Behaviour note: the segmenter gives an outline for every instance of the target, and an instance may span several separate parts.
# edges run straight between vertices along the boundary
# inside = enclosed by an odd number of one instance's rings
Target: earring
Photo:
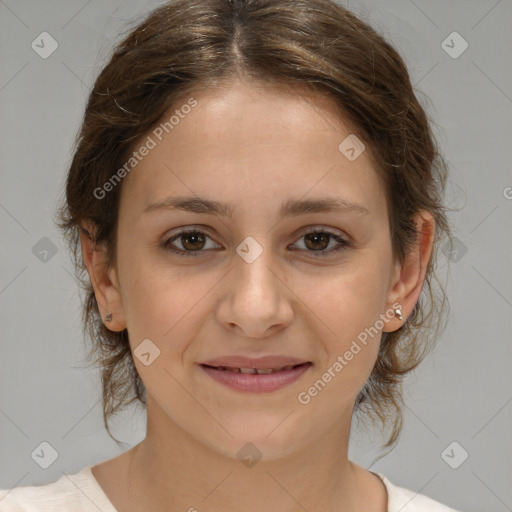
[[[399,305],[394,307],[395,315],[399,320],[402,320],[403,318],[401,305]]]
[[[105,322],[109,322],[112,321],[112,314],[110,311],[105,317],[105,319],[104,317]]]

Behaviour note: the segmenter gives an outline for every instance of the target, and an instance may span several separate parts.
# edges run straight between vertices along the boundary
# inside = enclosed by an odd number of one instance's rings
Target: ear
[[[107,254],[105,244],[96,244],[95,239],[96,228],[95,224],[89,221],[85,221],[80,229],[80,238],[83,257],[95,295],[99,308],[101,316],[104,319],[108,312],[112,313],[112,321],[104,323],[109,330],[116,331],[123,331],[126,327],[126,323],[116,268],[107,266]]]
[[[403,317],[401,321],[395,317],[388,322],[382,332],[392,332],[400,328],[412,312],[417,302],[423,287],[427,267],[432,253],[435,235],[435,222],[433,217],[430,212],[422,210],[415,216],[416,227],[418,235],[418,239],[415,245],[406,256],[404,262],[396,267],[390,283],[390,287],[387,299],[387,310],[391,309],[395,303],[401,304]]]

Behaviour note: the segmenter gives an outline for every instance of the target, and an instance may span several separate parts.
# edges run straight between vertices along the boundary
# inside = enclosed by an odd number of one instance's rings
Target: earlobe
[[[396,267],[388,296],[388,306],[399,302],[401,306],[403,319],[394,318],[388,324],[388,329],[384,329],[385,332],[393,332],[402,326],[413,310],[419,298],[424,282],[428,265],[432,254],[435,236],[435,222],[433,217],[429,212],[422,210],[416,214],[416,226],[418,237],[415,246],[411,248],[401,265]]]
[[[84,225],[80,232],[80,238],[83,258],[87,269],[92,287],[93,287],[100,314],[111,331],[120,331],[126,329],[126,324],[120,291],[116,272],[114,268],[109,268],[107,262],[107,249],[105,244],[97,244],[95,241],[95,226],[90,222],[84,222]]]

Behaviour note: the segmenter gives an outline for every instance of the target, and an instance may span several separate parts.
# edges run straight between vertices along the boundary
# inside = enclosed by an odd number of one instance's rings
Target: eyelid
[[[328,235],[337,242],[337,246],[328,250],[310,251],[303,249],[299,249],[299,251],[309,253],[314,257],[323,257],[343,251],[343,250],[353,246],[351,238],[342,231],[322,225],[310,225],[298,231],[294,236],[299,238],[291,245],[296,245],[303,237],[309,234],[320,233],[324,233]],[[186,256],[199,256],[212,250],[219,250],[213,249],[193,251],[185,251],[170,245],[181,236],[190,233],[200,233],[205,235],[218,245],[210,233],[208,227],[192,225],[177,229],[179,230],[170,236],[166,236],[161,244],[164,250],[170,251],[176,254]]]
[[[343,232],[339,230],[335,230],[326,226],[320,225],[315,225],[313,226],[309,226],[299,231],[298,240],[292,245],[296,245],[302,238],[308,234],[320,233],[324,233],[328,235],[337,242],[337,246],[327,250],[313,251],[309,251],[302,249],[298,249],[301,251],[310,254],[314,257],[326,257],[329,255],[336,254],[353,246],[352,240]]]
[[[196,226],[187,226],[182,228],[178,228],[178,231],[173,234],[169,236],[165,236],[163,241],[161,245],[166,250],[170,251],[179,255],[192,256],[198,256],[202,254],[212,250],[212,249],[207,250],[191,251],[184,251],[178,248],[171,245],[171,243],[178,239],[182,236],[191,233],[201,233],[205,235],[213,241],[218,245],[220,245],[213,238],[209,232],[208,228]]]

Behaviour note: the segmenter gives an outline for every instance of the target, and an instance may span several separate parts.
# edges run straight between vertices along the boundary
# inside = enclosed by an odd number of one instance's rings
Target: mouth
[[[254,360],[252,364],[246,364],[238,366],[225,364],[205,363],[200,364],[201,369],[214,380],[236,391],[258,393],[276,391],[294,382],[312,366],[312,362],[301,362],[293,364],[266,364],[261,360]]]
[[[266,375],[282,371],[289,371],[300,366],[304,365],[311,364],[307,362],[295,365],[287,365],[282,367],[276,368],[243,368],[224,366],[216,366],[204,365],[219,371],[226,371],[234,373]]]

